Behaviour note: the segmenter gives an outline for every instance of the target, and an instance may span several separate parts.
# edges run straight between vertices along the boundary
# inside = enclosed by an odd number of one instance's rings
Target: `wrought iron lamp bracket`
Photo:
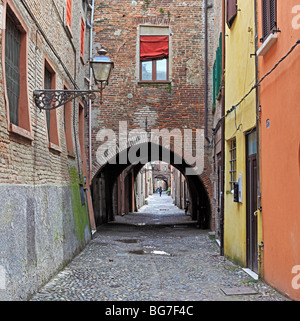
[[[33,93],[34,100],[37,107],[41,110],[52,110],[64,105],[69,102],[77,98],[81,97],[85,105],[86,105],[88,99],[94,101],[96,98],[96,93],[100,93],[101,97],[101,90],[35,90]]]

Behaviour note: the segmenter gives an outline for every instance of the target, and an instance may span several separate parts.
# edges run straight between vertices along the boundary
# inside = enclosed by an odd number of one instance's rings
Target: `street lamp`
[[[79,97],[81,97],[84,103],[86,104],[86,98],[88,99],[95,100],[96,96],[96,93],[100,93],[100,102],[102,105],[102,92],[108,83],[114,64],[109,57],[105,56],[107,51],[103,48],[98,51],[98,56],[94,57],[90,62],[90,67],[92,68],[95,84],[98,85],[98,90],[61,90],[51,89],[35,90],[33,93],[35,103],[37,107],[41,110],[52,110],[64,105],[69,102]]]
[[[93,72],[95,83],[98,84],[100,83],[101,103],[102,101],[102,92],[105,87],[108,83],[113,67],[114,69],[114,64],[115,63],[111,62],[110,58],[106,56],[107,51],[105,49],[101,48],[98,52],[98,56],[94,57],[94,58],[90,63]]]

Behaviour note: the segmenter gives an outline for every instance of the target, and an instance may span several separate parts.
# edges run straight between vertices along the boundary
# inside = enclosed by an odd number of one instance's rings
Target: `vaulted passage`
[[[211,207],[207,191],[199,175],[186,175],[186,169],[191,167],[182,159],[181,164],[178,164],[178,159],[172,151],[168,151],[170,156],[167,163],[165,161],[163,147],[159,146],[159,155],[152,156],[151,153],[153,143],[146,143],[137,145],[137,153],[143,149],[148,148],[148,153],[143,157],[139,154],[139,161],[132,164],[127,160],[127,164],[120,164],[120,159],[124,160],[124,153],[128,153],[128,149],[116,155],[113,163],[109,161],[101,167],[94,177],[92,183],[92,200],[96,226],[115,220],[117,215],[124,215],[138,211],[138,208],[142,205],[137,198],[136,188],[137,178],[140,172],[146,173],[151,171],[151,176],[145,175],[142,182],[146,197],[150,195],[154,186],[154,193],[162,185],[164,193],[171,192],[169,184],[168,176],[170,169],[163,169],[160,173],[156,168],[152,168],[151,165],[145,166],[148,162],[162,161],[171,165],[183,175],[185,180],[179,183],[184,200],[181,197],[178,202],[179,206],[189,212],[192,220],[197,221],[197,225],[203,229],[211,228]],[[154,181],[149,183],[151,177]],[[160,185],[159,181],[164,182]],[[147,182],[149,186],[146,188]],[[188,209],[186,208],[188,203]]]

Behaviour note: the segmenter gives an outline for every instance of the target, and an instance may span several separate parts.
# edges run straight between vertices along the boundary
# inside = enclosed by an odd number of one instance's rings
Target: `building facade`
[[[215,224],[215,237],[220,247],[220,253],[223,254],[224,218],[224,153],[224,121],[223,117],[224,113],[225,97],[224,68],[225,69],[225,0],[216,0],[214,3],[214,27],[211,31],[210,38],[213,45],[212,51],[213,53],[212,80],[208,82],[213,84],[212,110],[213,116],[212,136],[211,141],[213,152],[212,158],[213,166],[213,196],[215,204],[214,210]]]
[[[141,159],[144,163],[161,160],[173,165],[184,173],[189,167],[188,153],[184,153],[183,137],[184,131],[191,130],[193,136],[191,143],[186,143],[186,147],[200,158],[198,175],[186,175],[187,183],[190,190],[191,208],[194,218],[198,217],[202,226],[209,228],[214,225],[214,221],[211,201],[212,187],[211,146],[205,137],[212,127],[212,112],[208,105],[212,100],[212,91],[210,86],[205,87],[206,75],[212,72],[212,55],[205,55],[205,46],[209,49],[210,43],[204,32],[213,28],[213,7],[208,10],[205,6],[206,2],[184,1],[164,1],[155,0],[146,2],[130,1],[111,1],[107,3],[100,1],[95,1],[95,35],[94,52],[102,46],[108,50],[108,54],[115,65],[110,84],[105,88],[102,105],[94,105],[91,115],[93,158],[93,177],[92,181],[93,201],[98,198],[100,185],[104,186],[105,196],[102,192],[103,205],[94,203],[94,211],[96,223],[104,220],[98,218],[106,216],[105,221],[112,219],[115,214],[111,205],[113,201],[110,196],[117,178],[125,170],[134,178],[143,165],[125,163],[132,156],[129,151],[135,151],[147,154],[155,144],[148,141],[152,130],[166,130],[170,135],[170,145],[157,141],[161,153],[163,148],[171,154],[169,162],[161,156],[151,157],[154,155]],[[133,209],[133,183],[126,185],[129,194],[122,202],[130,202],[127,207]],[[105,142],[104,134],[110,133],[111,145]],[[178,154],[183,155],[181,164],[175,164]],[[101,146],[106,144],[107,150],[103,151]],[[120,164],[119,160],[125,158],[125,162]],[[115,159],[118,164],[112,164]],[[132,181],[129,177],[128,182]]]
[[[259,207],[259,171],[258,146],[257,141],[258,133],[256,111],[257,113],[257,92],[251,89],[256,83],[257,74],[255,53],[256,45],[255,39],[256,25],[255,5],[252,1],[228,1],[226,9],[226,37],[225,90],[225,135],[224,139],[225,151],[224,216],[224,254],[236,262],[258,274],[261,273],[261,265],[259,260],[260,250],[259,246],[262,237],[261,214]]]
[[[88,72],[85,63],[88,58],[88,29],[86,23],[90,12],[85,1],[72,1],[2,0],[0,4],[3,15],[1,42],[0,122],[0,187],[2,198],[0,208],[0,298],[4,300],[23,300],[28,298],[60,268],[70,260],[89,241],[91,236],[87,204],[83,189],[81,194],[79,184],[83,184],[86,168],[84,153],[84,141],[85,121],[83,104],[78,100],[63,107],[49,111],[39,111],[33,100],[33,91],[40,89],[86,89],[87,85],[84,78]]]
[[[267,6],[263,7],[261,1],[258,1],[258,39],[261,39],[257,53],[259,60],[259,75],[261,80],[267,73],[271,72],[260,84],[261,150],[262,202],[263,241],[264,247],[263,254],[263,272],[265,280],[280,291],[296,300],[300,299],[300,285],[299,281],[300,265],[300,238],[299,234],[300,218],[299,213],[300,201],[299,193],[300,187],[299,177],[300,173],[300,150],[299,146],[300,128],[300,112],[298,99],[300,66],[299,21],[299,3],[293,0],[288,2],[278,1],[267,1]],[[285,56],[287,57],[274,69],[275,65]]]

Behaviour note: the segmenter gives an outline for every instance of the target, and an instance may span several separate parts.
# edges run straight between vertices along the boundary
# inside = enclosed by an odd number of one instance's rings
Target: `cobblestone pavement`
[[[114,222],[101,226],[94,235],[92,240],[83,251],[36,294],[31,300],[36,301],[61,300],[133,301],[235,301],[239,300],[264,301],[284,301],[288,299],[277,292],[261,280],[255,281],[239,267],[219,255],[219,249],[217,243],[209,237],[208,231],[199,230],[184,212],[175,208],[170,197],[155,195],[149,199],[149,205],[142,208],[141,212],[120,217]],[[235,290],[237,286],[240,289],[255,290],[256,294],[248,295],[226,295],[223,290]],[[163,205],[158,205],[161,201],[166,201]],[[160,206],[166,210],[159,211]]]

